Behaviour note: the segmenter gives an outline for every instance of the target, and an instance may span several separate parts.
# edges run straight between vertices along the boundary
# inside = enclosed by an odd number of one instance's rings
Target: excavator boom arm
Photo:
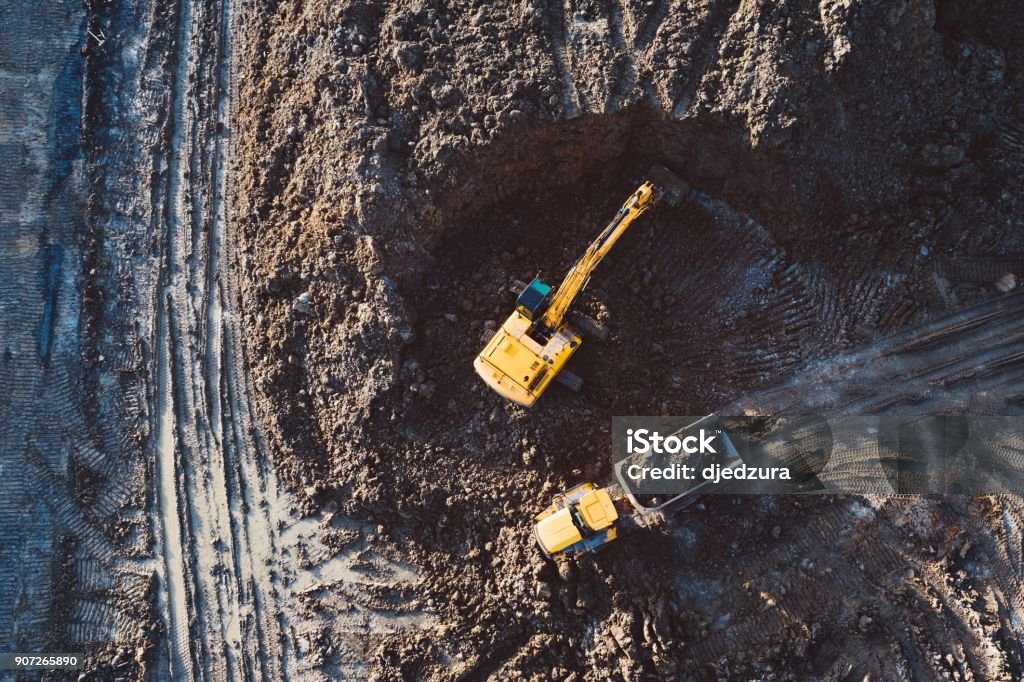
[[[624,204],[613,219],[572,268],[557,290],[542,317],[541,323],[550,329],[557,329],[561,324],[570,306],[586,285],[597,266],[635,219],[656,203],[657,199],[654,187],[651,182],[645,182]]]

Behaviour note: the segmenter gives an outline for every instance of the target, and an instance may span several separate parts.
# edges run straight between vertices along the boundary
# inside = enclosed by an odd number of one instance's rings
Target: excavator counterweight
[[[488,386],[506,398],[527,407],[532,406],[559,373],[582,342],[582,335],[565,320],[570,307],[586,286],[594,270],[634,220],[661,201],[674,206],[688,191],[687,184],[663,166],[655,166],[648,174],[652,179],[645,182],[632,194],[572,268],[556,290],[538,278],[534,278],[519,294],[515,310],[496,332],[474,361],[474,368]]]

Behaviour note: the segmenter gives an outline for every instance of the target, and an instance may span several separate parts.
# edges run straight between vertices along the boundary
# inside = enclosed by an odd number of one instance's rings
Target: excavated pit
[[[815,195],[828,176],[804,167],[797,172],[749,146],[743,137],[726,126],[711,127],[673,120],[640,106],[620,113],[521,127],[452,166],[457,170],[433,185],[438,197],[424,213],[429,256],[404,283],[407,301],[415,311],[416,336],[404,365],[406,432],[415,439],[484,451],[498,447],[515,450],[522,434],[496,427],[498,421],[527,419],[526,413],[489,393],[472,370],[471,361],[489,335],[513,309],[515,294],[507,288],[514,279],[526,281],[538,273],[555,286],[654,163],[665,164],[692,184],[691,194],[675,208],[663,203],[634,224],[595,274],[576,307],[612,329],[607,342],[587,341],[570,365],[586,382],[580,396],[555,386],[529,415],[530,436],[572,469],[583,462],[606,464],[608,426],[611,414],[698,414],[710,411],[785,375],[799,364],[832,354],[854,341],[905,323],[915,310],[899,302],[902,285],[889,281],[876,269],[863,298],[842,304],[831,293],[862,276],[856,259],[839,253],[803,227],[809,219],[835,221],[823,211],[842,214],[842,205],[819,191],[817,205],[783,200],[785,187],[792,195]],[[489,422],[479,421],[481,410],[490,413]]]

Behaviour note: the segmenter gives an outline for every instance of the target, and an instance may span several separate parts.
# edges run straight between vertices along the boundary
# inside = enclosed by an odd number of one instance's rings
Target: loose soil
[[[1016,499],[709,498],[576,564],[545,561],[534,547],[530,521],[555,491],[582,480],[606,480],[612,414],[704,414],[793,377],[809,366],[996,292],[994,280],[950,272],[950,261],[992,262],[1022,253],[1022,17],[1011,2],[901,0],[887,3],[726,1],[451,3],[403,0],[397,3],[245,2],[237,12],[230,228],[238,245],[246,339],[264,429],[277,474],[308,514],[320,514],[322,540],[330,546],[350,523],[367,524],[365,551],[415,568],[411,587],[377,590],[375,609],[414,609],[421,619],[359,639],[371,674],[385,679],[639,679],[655,674],[694,678],[821,679],[988,679],[1021,675],[1019,575],[1000,567],[1019,564],[1021,502]],[[572,364],[586,382],[579,396],[553,388],[531,412],[506,403],[483,387],[470,366],[482,339],[512,308],[508,282],[541,273],[555,283],[655,162],[667,165],[695,189],[678,208],[660,207],[634,226],[592,280],[580,308],[612,328],[608,343],[586,343]],[[327,676],[339,649],[332,612],[310,606],[324,627],[311,644]]]

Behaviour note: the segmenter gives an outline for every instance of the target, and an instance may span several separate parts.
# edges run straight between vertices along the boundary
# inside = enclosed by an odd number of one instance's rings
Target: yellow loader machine
[[[619,515],[607,489],[597,487],[592,483],[583,483],[563,493],[556,495],[550,507],[536,517],[535,536],[540,547],[547,556],[577,556],[597,550],[618,537],[615,523]]]
[[[582,342],[581,331],[602,336],[602,328],[585,317],[572,326],[566,319],[570,306],[585,287],[596,267],[636,218],[662,200],[673,206],[688,192],[686,183],[662,166],[654,166],[649,173],[649,178],[634,192],[574,266],[556,290],[538,278],[534,278],[519,294],[515,310],[497,331],[474,361],[474,367],[485,383],[502,396],[524,406],[531,407],[556,377],[569,388],[578,391],[583,383],[579,377],[562,369]]]

